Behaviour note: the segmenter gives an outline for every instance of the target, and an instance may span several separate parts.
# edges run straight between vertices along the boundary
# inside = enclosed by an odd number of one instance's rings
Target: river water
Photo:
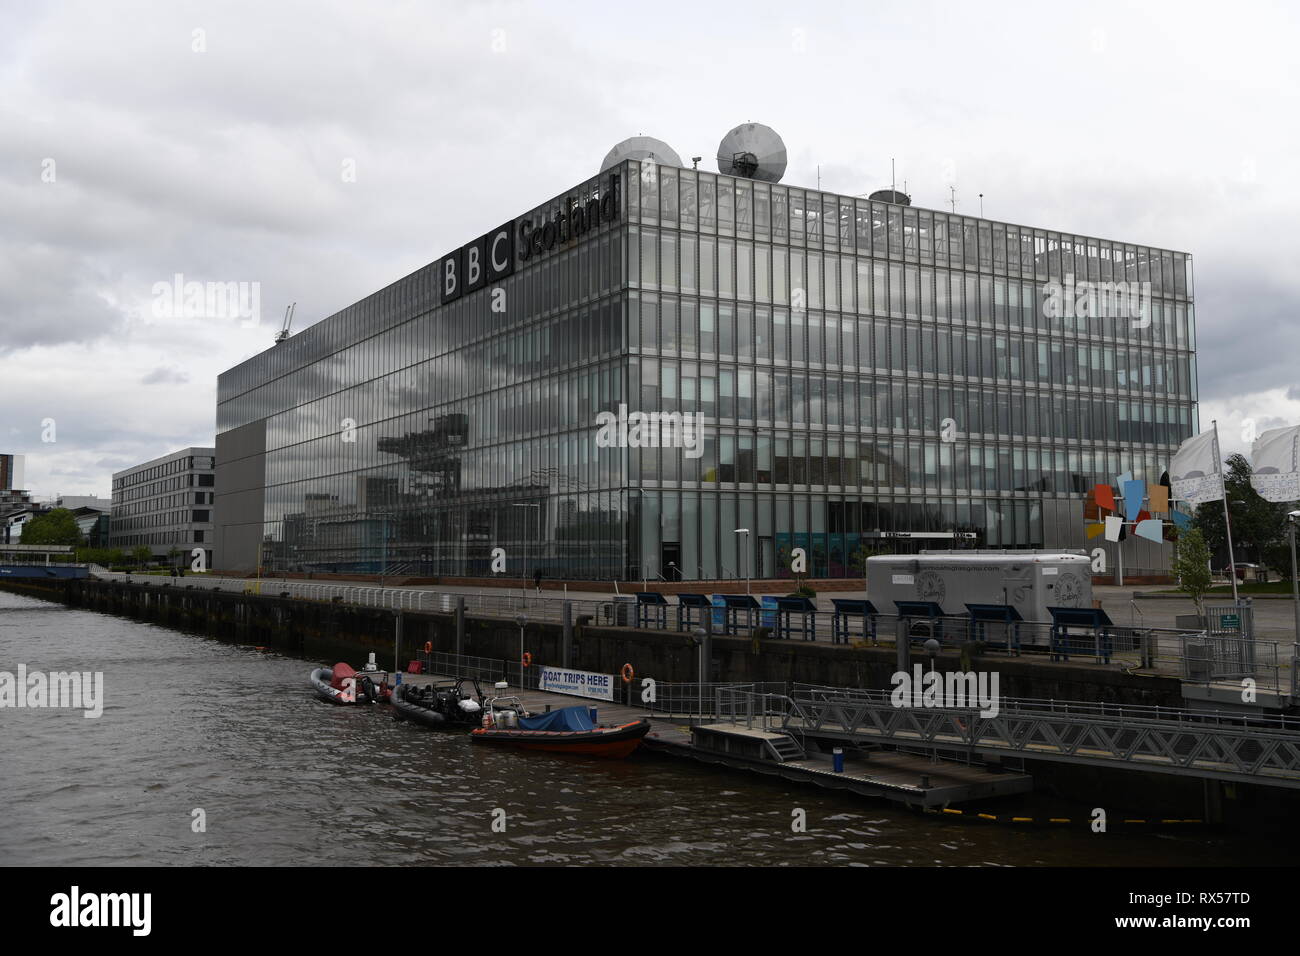
[[[386,707],[340,708],[315,699],[306,676],[318,663],[0,591],[0,672],[102,671],[105,708],[97,720],[70,709],[0,709],[0,864],[123,865],[439,864],[802,865],[1223,865],[1291,862],[1290,850],[1265,837],[1193,831],[1171,834],[1022,829],[918,815],[878,802],[643,752],[621,762],[473,747],[465,735],[435,732],[392,720]],[[792,833],[792,811],[806,812],[807,831]],[[504,810],[505,831],[493,832],[497,809]]]

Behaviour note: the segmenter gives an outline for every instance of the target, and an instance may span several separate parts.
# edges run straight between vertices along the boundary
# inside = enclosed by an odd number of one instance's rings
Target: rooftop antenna
[[[282,328],[276,335],[274,340],[276,344],[280,343],[286,340],[290,335],[289,331],[292,319],[293,312],[296,306],[296,301],[287,308]]]
[[[955,192],[955,186],[950,184],[950,202],[953,214],[955,211],[956,207]]]
[[[979,193],[980,209],[980,218],[984,218],[983,193]]]
[[[895,158],[891,157],[891,192],[896,192]]]
[[[817,190],[820,192],[821,188],[820,165],[818,164],[816,168],[817,172]]]

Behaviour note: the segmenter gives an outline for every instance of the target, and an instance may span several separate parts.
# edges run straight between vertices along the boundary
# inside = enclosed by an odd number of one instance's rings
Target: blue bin
[[[593,725],[598,725],[598,709],[595,707],[589,707],[589,714],[590,720]]]
[[[712,625],[714,633],[722,633],[725,631],[726,619],[726,605],[725,598],[720,594],[711,594],[712,609],[711,613],[712,617]]]
[[[832,754],[833,772],[838,773],[843,773],[844,769],[844,757],[842,748],[833,748]]]

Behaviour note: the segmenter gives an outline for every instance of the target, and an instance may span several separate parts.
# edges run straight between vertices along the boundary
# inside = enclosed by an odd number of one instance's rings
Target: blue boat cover
[[[519,729],[542,731],[589,731],[595,729],[595,725],[591,722],[589,707],[580,705],[563,708],[529,718],[519,718],[518,723]]]

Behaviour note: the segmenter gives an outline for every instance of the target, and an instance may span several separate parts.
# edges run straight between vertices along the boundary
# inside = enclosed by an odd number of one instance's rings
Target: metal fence
[[[704,702],[703,716],[771,728],[778,726],[783,715],[832,703],[844,706],[895,706],[892,689],[878,690],[839,687],[799,682],[676,684],[660,682],[656,686],[656,696],[661,703],[654,709],[647,707],[648,712],[667,716],[686,713],[700,701]],[[1196,710],[1160,706],[1078,701],[997,695],[997,705],[1000,712],[1129,721],[1171,722],[1195,727],[1206,724],[1249,729],[1278,730],[1300,733],[1300,718],[1282,715],[1261,715],[1236,711]],[[686,706],[674,706],[673,701],[683,702]],[[978,711],[977,706],[965,710]]]
[[[208,588],[321,602],[339,601],[360,606],[451,614],[463,598],[468,616],[560,624],[569,604],[572,623],[691,632],[707,626],[714,634],[865,646],[895,645],[901,638],[922,646],[931,638],[946,648],[978,641],[982,655],[1044,654],[1055,660],[1108,665],[1131,671],[1141,669],[1206,683],[1254,679],[1260,688],[1289,693],[1300,691],[1296,645],[1252,639],[1250,608],[1208,608],[1206,630],[1114,625],[1102,628],[1059,628],[1045,622],[976,622],[966,616],[908,617],[890,613],[838,616],[829,610],[780,614],[769,608],[731,611],[715,606],[691,610],[692,618],[679,611],[679,605],[638,605],[634,596],[620,595],[605,599],[569,599],[564,594],[492,590],[454,593],[424,589],[371,587],[345,584],[268,578],[252,579],[192,575],[158,582],[178,587]],[[131,577],[123,572],[99,575],[116,581]],[[152,579],[136,576],[135,582],[153,584]]]
[[[416,658],[421,664],[423,673],[452,678],[467,677],[476,679],[482,684],[492,685],[503,680],[514,690],[537,690],[540,684],[540,668],[536,665],[524,666],[522,661],[512,661],[435,651],[427,652],[419,650]]]

